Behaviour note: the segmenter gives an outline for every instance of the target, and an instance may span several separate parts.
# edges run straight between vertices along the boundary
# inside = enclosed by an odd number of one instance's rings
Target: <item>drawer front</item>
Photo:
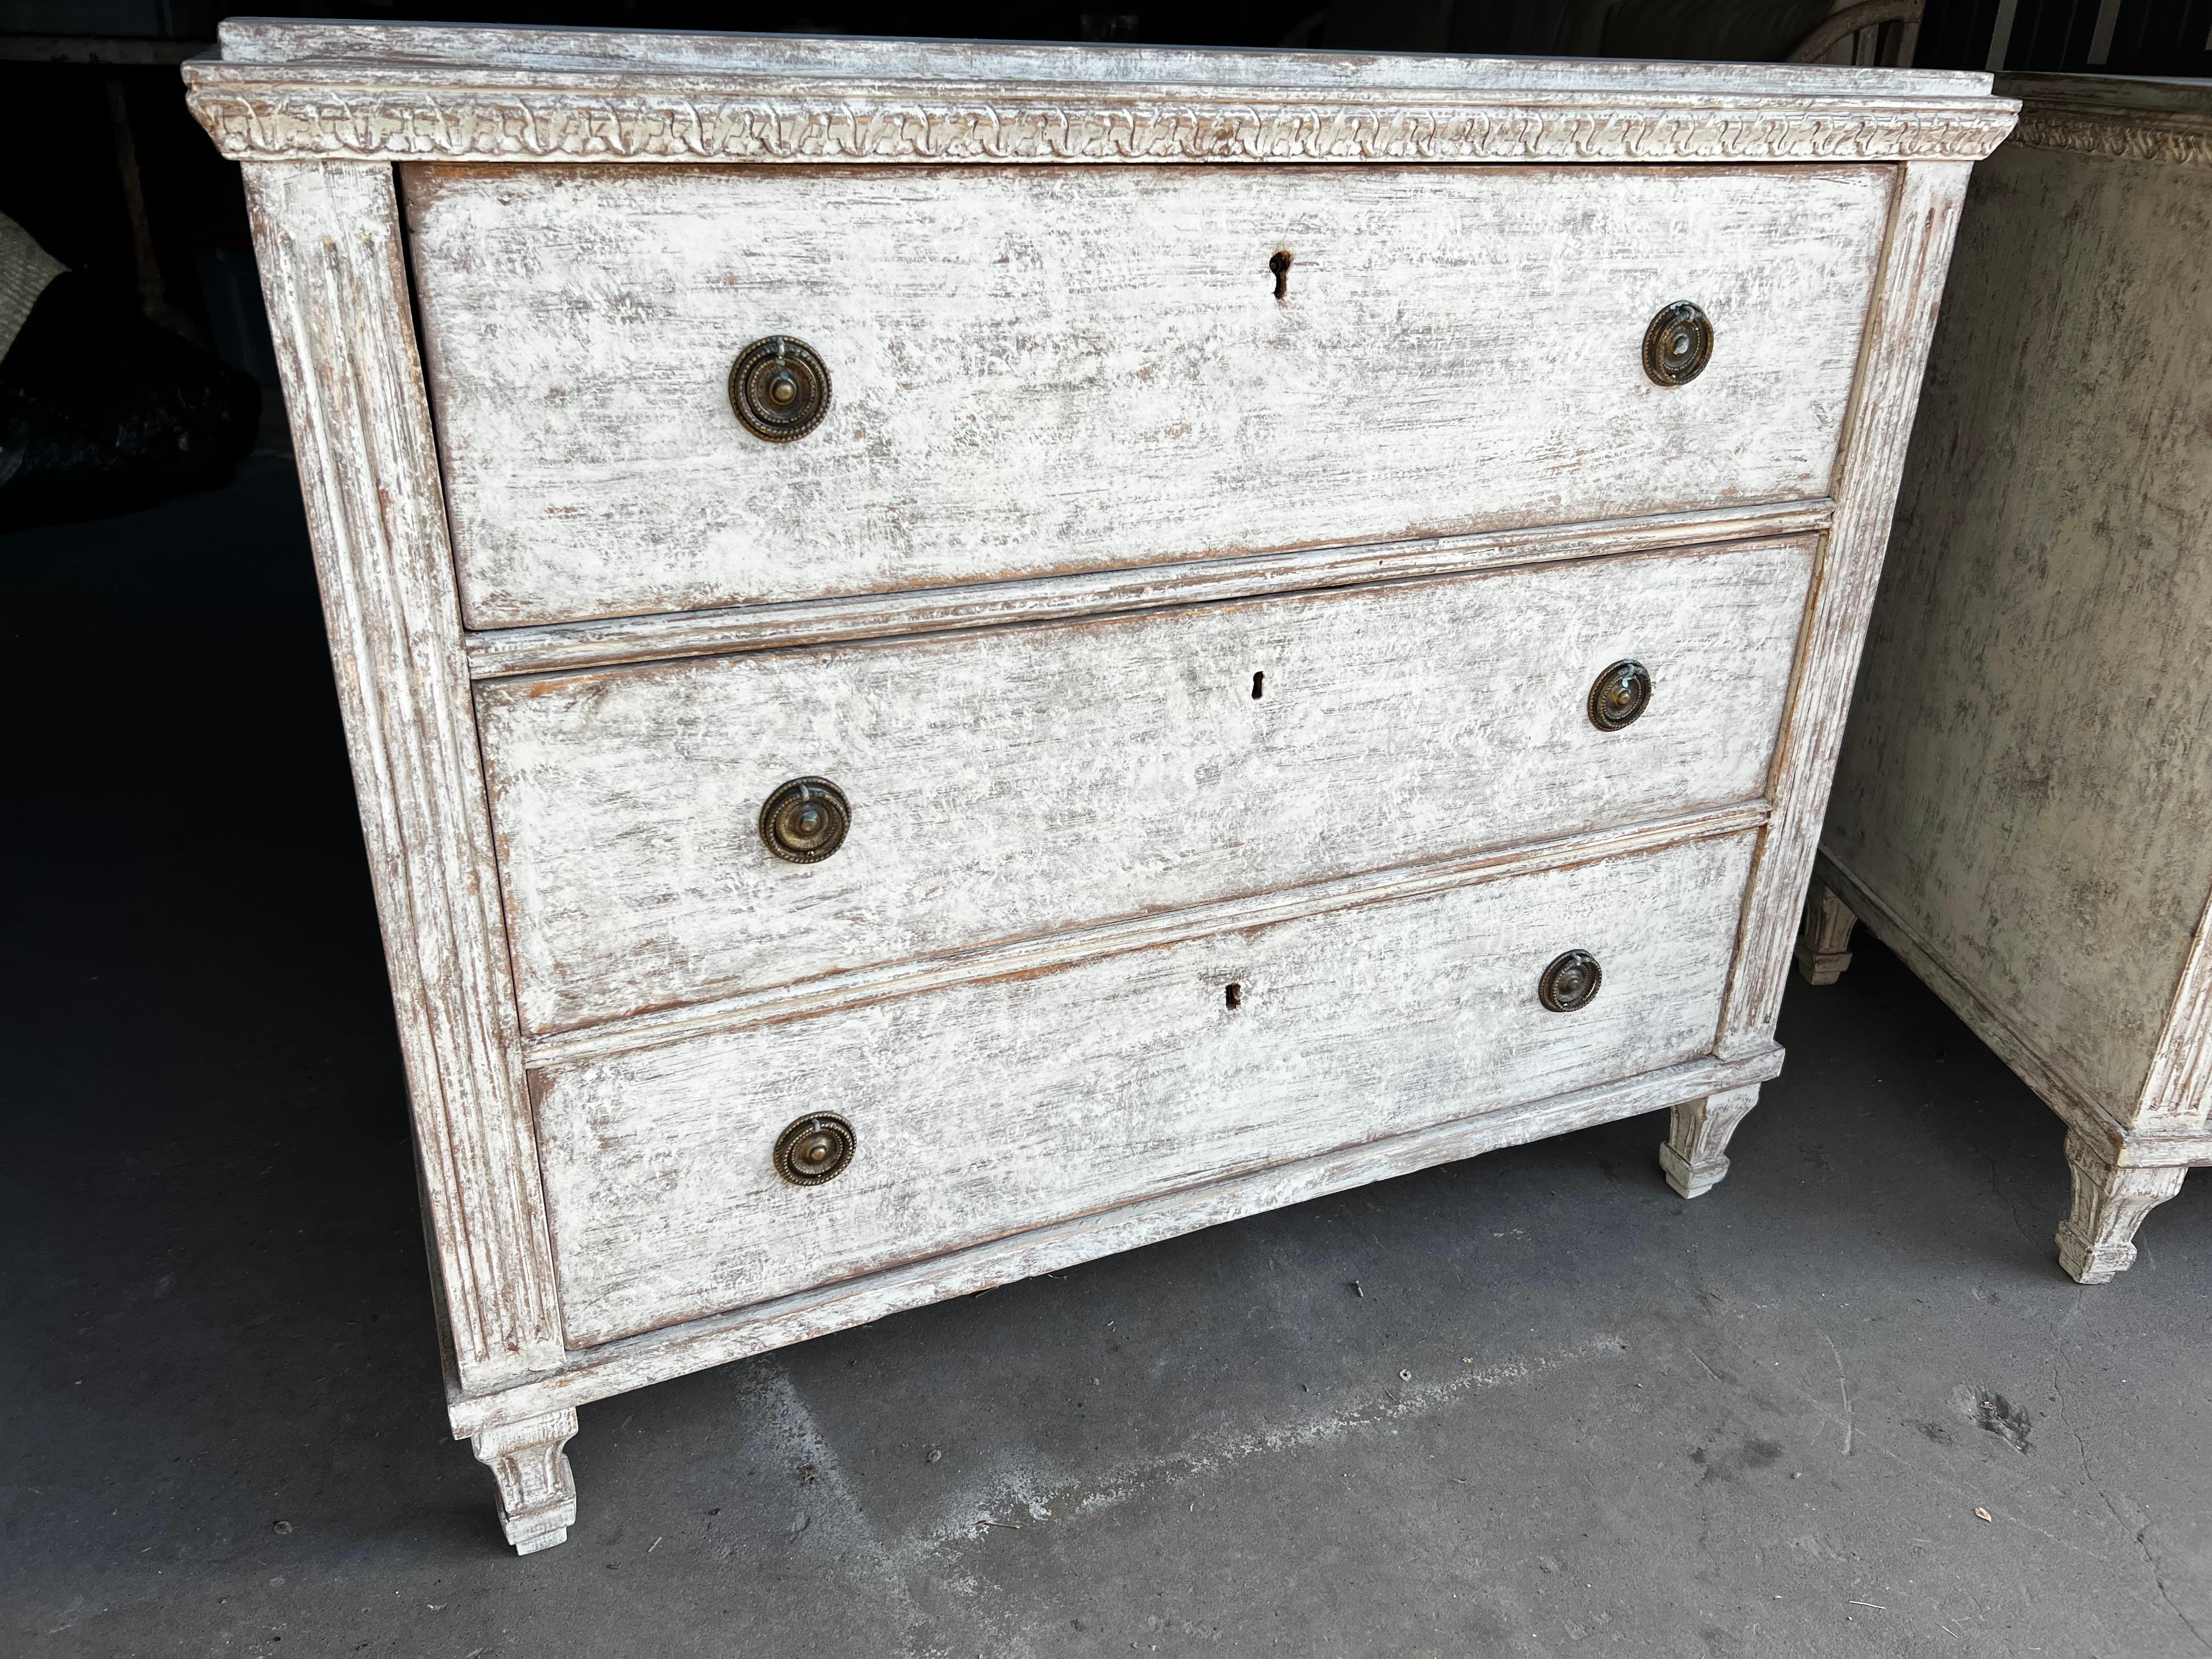
[[[1753,838],[1745,834],[1105,958],[1034,978],[999,980],[553,1068],[536,1075],[541,1153],[568,1344],[586,1346],[1166,1191],[1680,1063],[1711,1051],[1732,951]],[[771,1162],[778,1135],[800,1115],[828,1110],[850,1121],[857,1148],[846,1171],[818,1187],[787,1185]],[[1573,948],[1591,951],[1604,970],[1595,999],[1569,1014],[1541,1006],[1536,986],[1548,963]]]
[[[1890,198],[1892,168],[409,168],[412,256],[465,620],[480,628],[965,582],[1192,557],[1813,497],[1827,493]],[[815,349],[830,377],[828,416],[794,442],[753,437],[732,409],[728,375],[749,343],[793,336]],[[1685,386],[1661,387],[1644,368],[1644,333],[1661,308],[1686,299],[1710,316],[1711,365]],[[1280,300],[1270,259],[1291,253]]]
[[[713,659],[485,684],[477,705],[524,1020],[538,1034],[852,969],[1760,796],[1765,787],[1805,605],[1814,544],[1802,539],[1494,573],[993,632]],[[773,857],[759,833],[763,803],[787,779],[827,777],[850,803],[850,833],[832,857],[809,865]],[[1611,732],[1592,723],[1589,690],[1602,669],[1625,658],[1647,666],[1654,690],[1640,719]]]

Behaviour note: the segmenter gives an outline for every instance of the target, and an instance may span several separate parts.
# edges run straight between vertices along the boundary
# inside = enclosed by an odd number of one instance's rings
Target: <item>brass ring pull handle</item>
[[[1674,302],[1662,308],[1649,324],[1643,344],[1643,362],[1649,378],[1662,387],[1678,387],[1695,379],[1705,368],[1711,355],[1714,337],[1711,322],[1698,306],[1686,301]]]
[[[1597,959],[1588,951],[1577,949],[1563,953],[1545,969],[1539,983],[1539,999],[1544,1007],[1554,1012],[1572,1012],[1585,1006],[1596,996],[1602,982],[1602,969]]]
[[[1634,722],[1648,708],[1653,689],[1651,676],[1644,665],[1632,659],[1621,659],[1606,667],[1593,682],[1587,702],[1588,715],[1593,726],[1604,732],[1618,731]]]
[[[772,336],[751,343],[736,359],[729,375],[729,397],[737,416],[753,434],[772,442],[789,442],[806,435],[820,423],[829,408],[830,392],[830,374],[819,356],[803,342],[791,337]]]
[[[790,780],[774,791],[763,804],[759,817],[759,836],[769,852],[780,860],[798,864],[816,864],[831,856],[842,844],[850,826],[850,809],[846,796],[835,784],[823,778],[810,776]]]
[[[836,1177],[849,1165],[856,1150],[856,1137],[851,1123],[837,1114],[822,1113],[803,1116],[787,1126],[776,1139],[773,1157],[777,1174],[788,1183],[802,1187],[819,1186]]]

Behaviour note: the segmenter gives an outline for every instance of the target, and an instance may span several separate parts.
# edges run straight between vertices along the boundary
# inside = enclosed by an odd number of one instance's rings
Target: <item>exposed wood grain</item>
[[[1775,810],[1756,860],[1745,912],[1742,942],[1717,1045],[1723,1055],[1769,1042],[1779,1011],[1857,663],[1879,579],[1912,423],[1912,412],[1935,324],[1969,169],[1961,163],[1916,163],[1901,169],[1834,482],[1835,520],[1825,543],[1795,685],[1769,792]]]
[[[1053,975],[998,981],[536,1073],[541,1144],[569,1342],[586,1346],[1144,1197],[1692,1060],[1708,1048],[1729,958],[1750,842],[1741,836],[1074,965]],[[834,1109],[853,1123],[860,1147],[849,1170],[818,1188],[786,1185],[769,1157],[777,1133],[796,1116]],[[1572,1014],[1545,1010],[1535,990],[1546,964],[1571,947],[1594,951],[1606,969],[1596,1000]]]
[[[413,344],[392,175],[388,167],[334,165],[245,170],[258,260],[286,396],[414,1110],[415,1132],[458,1378],[471,1390],[493,1387],[558,1363],[562,1352],[534,1141],[524,1085],[495,866],[427,409]]]
[[[479,716],[525,1028],[538,1035],[836,972],[1528,841],[1757,799],[1764,787],[1805,606],[1813,544],[1803,538],[878,645],[738,656],[479,685]],[[793,866],[771,855],[757,830],[761,804],[787,778],[827,776],[851,801],[852,832],[828,861]],[[1625,730],[1599,731],[1587,714],[1590,686],[1607,664],[1642,661],[1656,688],[1647,713]]]
[[[1170,566],[808,601],[471,633],[465,639],[471,672],[480,678],[569,670],[781,647],[796,647],[1160,609],[1167,605],[1401,580],[1790,535],[1826,528],[1832,514],[1829,502],[1819,500],[1376,544],[1329,547]]]
[[[1890,169],[1370,169],[1320,176],[1289,169],[605,171],[542,167],[409,169],[405,190],[465,618],[477,629],[848,593],[1826,495],[1890,198]],[[781,332],[805,339],[830,367],[832,411],[809,437],[775,445],[745,433],[728,404],[730,363],[751,339]],[[1655,386],[1641,365],[1644,331],[1661,307],[1691,297],[1713,319],[1712,366],[1681,388]],[[1279,302],[1267,262],[1286,247],[1297,259]]]
[[[1764,1081],[1780,1073],[1784,1051],[1776,1048],[1727,1061],[1710,1058],[1545,1100],[1352,1146],[1269,1170],[1137,1202],[981,1244],[923,1262],[786,1297],[755,1307],[569,1354],[562,1370],[490,1395],[453,1400],[451,1409],[457,1435],[564,1404],[578,1405],[864,1323],[895,1313],[1418,1170],[1657,1110],[1680,1101]]]

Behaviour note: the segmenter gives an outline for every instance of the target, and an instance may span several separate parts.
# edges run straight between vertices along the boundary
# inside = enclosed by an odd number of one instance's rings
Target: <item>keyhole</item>
[[[1264,682],[1264,672],[1255,672],[1252,678],[1251,696],[1254,700],[1260,700],[1263,697]]]
[[[1233,1011],[1240,1008],[1243,994],[1241,982],[1231,981],[1225,985],[1225,1003],[1228,1009]]]
[[[1279,301],[1286,300],[1288,277],[1293,261],[1293,256],[1287,249],[1273,253],[1268,263],[1268,268],[1275,278],[1274,297]]]

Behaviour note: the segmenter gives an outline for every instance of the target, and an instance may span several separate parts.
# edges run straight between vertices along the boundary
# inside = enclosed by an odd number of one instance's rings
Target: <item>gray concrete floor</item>
[[[2138,1267],[2112,1286],[2081,1290],[2055,1267],[2051,1237],[2067,1196],[2057,1121],[1879,946],[1834,990],[1793,988],[1783,1018],[1790,1067],[1736,1138],[1735,1172],[1707,1199],[1679,1202],[1656,1171],[1656,1116],[1504,1152],[1229,1226],[586,1407],[573,1451],[583,1516],[564,1548],[517,1560],[499,1542],[489,1477],[445,1434],[395,1047],[290,474],[264,462],[228,491],[128,520],[1,541],[13,760],[5,803],[5,1148],[0,1169],[0,1650],[33,1655],[2185,1655],[2212,1646],[2211,1181],[2195,1179],[2144,1227]]]

